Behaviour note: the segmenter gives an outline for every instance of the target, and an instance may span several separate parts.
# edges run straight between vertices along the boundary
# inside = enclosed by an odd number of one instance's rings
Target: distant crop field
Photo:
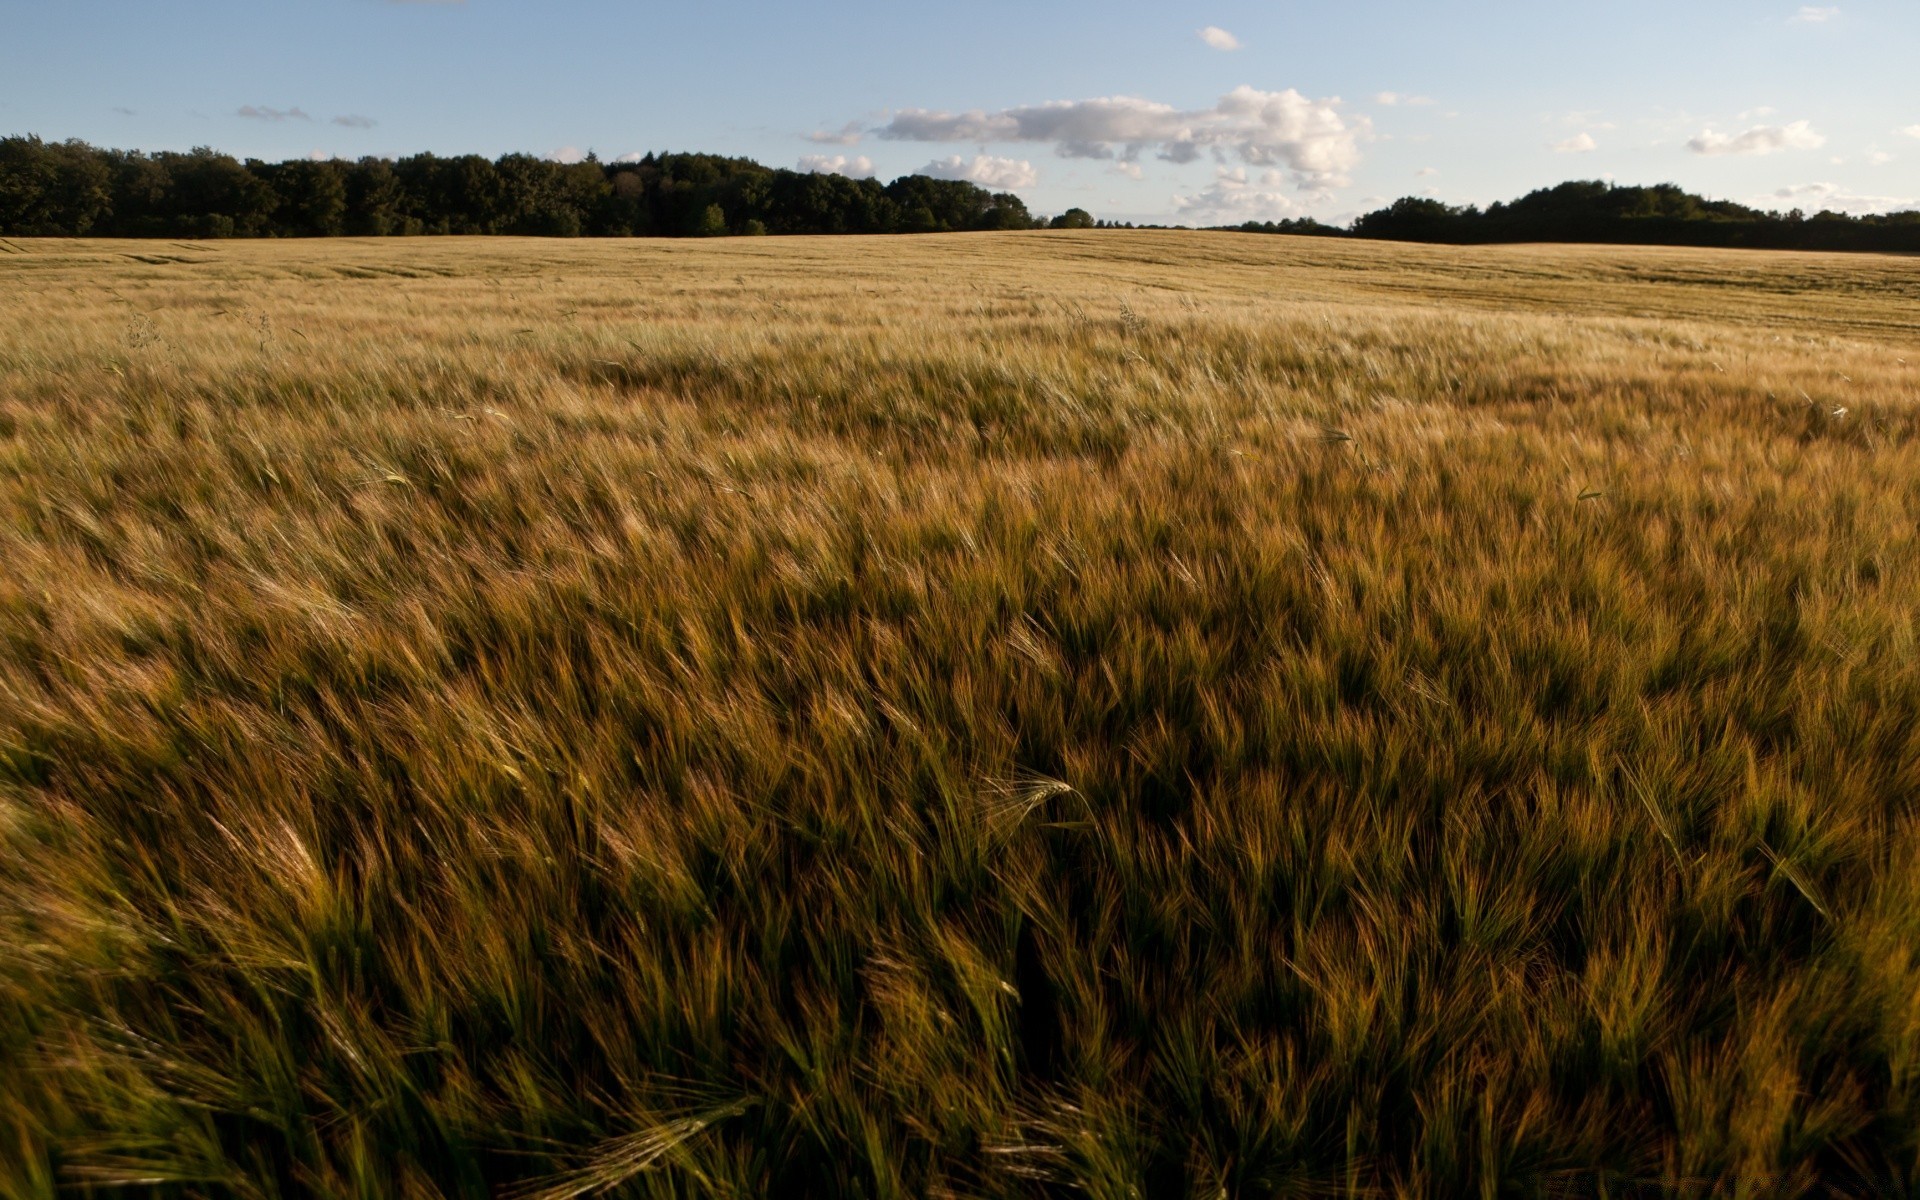
[[[1920,260],[1543,246],[1461,251],[1220,234],[1097,231],[863,240],[150,242],[0,241],[0,1194],[204,1197],[1054,1197],[1919,1195],[1920,1136]]]

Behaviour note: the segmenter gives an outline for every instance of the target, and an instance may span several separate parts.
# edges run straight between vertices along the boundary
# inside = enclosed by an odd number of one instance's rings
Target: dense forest
[[[650,154],[635,161],[561,163],[521,153],[501,157],[416,155],[400,159],[242,161],[209,149],[147,154],[30,137],[0,138],[0,235],[220,237],[440,234],[515,234],[549,236],[689,236],[935,232],[1108,226],[1077,207],[1050,220],[1033,216],[1020,198],[965,182],[910,174],[890,183],[770,168],[749,159],[690,153]],[[1481,209],[1410,197],[1358,218],[1347,228],[1305,219],[1235,225],[1240,231],[1458,244],[1569,242],[1920,252],[1920,211],[1866,216],[1769,212],[1694,195],[1672,184],[1645,187],[1574,181]]]
[[[1828,210],[1811,215],[1796,210],[1785,213],[1763,211],[1732,202],[1703,199],[1674,185],[1620,186],[1598,181],[1577,181],[1537,190],[1520,199],[1487,207],[1456,207],[1428,198],[1407,198],[1358,218],[1348,230],[1307,219],[1238,226],[1248,232],[1301,234],[1454,244],[1537,242],[1602,243],[1823,250],[1920,251],[1920,210],[1858,217]]]
[[[1037,223],[1018,196],[990,192],[970,182],[907,175],[891,183],[774,169],[746,159],[700,154],[651,154],[637,161],[560,163],[529,155],[441,157],[427,153],[400,159],[241,161],[209,149],[145,154],[28,137],[0,138],[0,234],[16,236],[109,236],[230,237],[431,234],[513,234],[551,236],[709,236],[755,234],[927,232],[1034,228]],[[1065,226],[1093,223],[1076,209],[1054,221]]]

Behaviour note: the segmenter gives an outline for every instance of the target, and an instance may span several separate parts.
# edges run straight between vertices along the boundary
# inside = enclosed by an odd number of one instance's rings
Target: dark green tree
[[[47,143],[36,137],[0,138],[0,228],[24,235],[82,235],[94,232],[111,210],[111,169],[103,156],[81,142]]]
[[[992,196],[990,203],[974,222],[972,228],[983,230],[1022,230],[1033,229],[1038,225],[1021,199],[1009,192]]]
[[[184,236],[214,237],[259,236],[268,233],[279,199],[267,181],[250,166],[203,146],[185,154],[163,154],[155,156],[165,167],[168,187],[162,206],[163,233]]]
[[[1355,235],[1371,238],[1412,241],[1446,241],[1463,232],[1470,214],[1477,215],[1477,210],[1457,208],[1429,198],[1407,197],[1395,202],[1388,208],[1364,215],[1354,223]]]
[[[347,211],[345,224],[347,233],[360,236],[381,236],[419,232],[422,226],[418,217],[408,214],[405,190],[391,163],[380,158],[364,158],[345,169]]]
[[[340,162],[295,160],[278,164],[249,164],[249,169],[272,189],[279,201],[273,215],[273,231],[285,236],[335,236],[345,232],[348,207],[347,166]]]

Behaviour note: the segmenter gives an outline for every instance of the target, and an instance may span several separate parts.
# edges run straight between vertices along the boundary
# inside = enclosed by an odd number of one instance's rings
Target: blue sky
[[[1486,203],[1571,177],[1663,182],[1764,206],[1877,210],[1920,205],[1920,11],[1914,0],[1843,0],[1836,6],[1745,0],[1618,0],[1614,3],[1223,0],[1178,5],[1137,0],[980,0],[964,5],[736,0],[668,4],[619,0],[0,0],[0,130],[147,150],[206,145],[254,157],[522,151],[563,156],[692,148],[753,157],[772,165],[895,175],[924,170],[1014,189],[1043,213],[1080,205],[1102,216],[1201,223],[1306,215],[1339,219],[1404,194]]]

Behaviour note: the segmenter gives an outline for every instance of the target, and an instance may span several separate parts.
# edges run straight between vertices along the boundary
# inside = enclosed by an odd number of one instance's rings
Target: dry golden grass
[[[112,1185],[174,1196],[1159,1196],[1607,1194],[1914,1194],[1920,1179],[1920,276],[1909,259],[1552,248],[1470,250],[1109,231],[867,240],[0,244],[0,1193],[27,1196]]]

